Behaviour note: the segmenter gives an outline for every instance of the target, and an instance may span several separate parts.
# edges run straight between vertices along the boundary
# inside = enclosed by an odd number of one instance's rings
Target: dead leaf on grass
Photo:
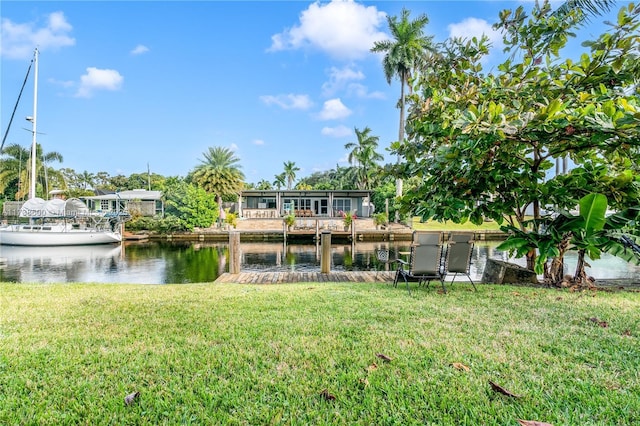
[[[140,396],[140,392],[138,391],[136,391],[125,396],[124,401],[126,405],[130,405],[134,403],[139,397]]]
[[[376,363],[373,363],[367,367],[367,371],[375,371],[378,367]]]
[[[622,335],[628,337],[632,337],[631,331],[628,329],[627,329],[623,331]]]
[[[384,354],[380,353],[379,352],[376,356],[386,362],[391,362],[392,360],[393,359]]]
[[[461,363],[455,362],[454,362],[451,364],[455,369],[468,372],[470,369],[469,367]]]
[[[327,389],[323,389],[320,393],[320,397],[321,395],[325,400],[329,401],[333,401],[336,399],[335,395],[331,394]]]
[[[518,423],[522,426],[553,426],[553,425],[549,423],[536,421],[529,420],[525,420],[517,419]]]
[[[596,317],[592,317],[588,320],[597,324],[601,327],[606,328],[608,327],[608,323],[606,321],[602,321]]]
[[[510,397],[516,398],[520,398],[520,396],[512,393],[499,385],[498,385],[492,381],[489,381],[489,382],[491,386],[494,391]]]
[[[365,388],[367,388],[369,385],[368,379],[366,377],[364,378],[360,378],[359,381],[361,385]]]

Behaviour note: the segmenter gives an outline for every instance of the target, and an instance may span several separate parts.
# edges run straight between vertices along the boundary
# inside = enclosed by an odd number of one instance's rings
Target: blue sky
[[[531,3],[515,1],[347,1],[102,1],[1,1],[0,6],[1,26],[1,130],[3,137],[35,47],[39,46],[38,140],[46,152],[57,151],[65,158],[60,166],[93,173],[104,171],[111,175],[153,172],[168,176],[184,176],[199,163],[209,146],[231,147],[240,159],[247,181],[273,180],[285,161],[294,161],[301,169],[297,177],[347,164],[345,143],[356,141],[354,130],[370,126],[389,162],[393,160],[384,149],[397,138],[399,82],[387,83],[381,67],[381,57],[368,52],[374,42],[388,37],[386,16],[399,15],[403,6],[410,10],[412,19],[425,12],[430,21],[425,30],[439,42],[451,36],[470,37],[486,33],[496,42],[486,67],[490,67],[501,58],[500,37],[491,30],[500,10]],[[25,90],[6,143],[31,144],[30,125],[23,118],[32,115],[33,84],[30,80]],[[602,18],[597,18],[581,32],[578,41],[600,34]]]

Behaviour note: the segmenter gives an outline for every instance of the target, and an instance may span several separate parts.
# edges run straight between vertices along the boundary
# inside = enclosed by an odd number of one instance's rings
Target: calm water
[[[128,283],[153,284],[211,282],[228,269],[228,253],[227,244],[221,243],[126,243],[121,246],[54,247],[38,248],[0,246],[0,282],[34,282],[41,283],[64,282]],[[320,246],[314,244],[242,243],[242,271],[318,271],[320,267]],[[390,247],[397,257],[402,257],[398,252],[408,251],[408,242],[390,243],[383,242],[369,243],[360,242],[353,244],[335,244],[332,249],[332,270],[374,270],[380,267],[375,258],[375,248]],[[596,278],[636,278],[640,276],[640,268],[610,256],[604,256],[601,260],[593,262],[586,272]],[[482,243],[478,242],[474,251],[470,276],[478,281],[481,277],[486,259],[491,258],[509,261],[523,265],[523,260],[509,259],[506,254],[495,249],[497,243]],[[572,273],[575,268],[575,258],[567,257],[567,273]]]

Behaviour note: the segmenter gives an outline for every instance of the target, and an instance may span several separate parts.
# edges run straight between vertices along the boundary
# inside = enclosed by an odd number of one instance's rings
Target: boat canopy
[[[46,201],[37,197],[27,200],[20,209],[19,217],[24,217],[39,218],[72,217],[84,215],[89,215],[89,208],[80,200],[76,198],[65,200],[58,198]]]

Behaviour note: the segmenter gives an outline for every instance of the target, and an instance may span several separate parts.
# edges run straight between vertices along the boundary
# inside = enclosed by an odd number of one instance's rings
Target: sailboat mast
[[[31,174],[29,194],[29,199],[36,197],[36,146],[37,124],[37,107],[38,73],[38,49],[36,48],[34,52],[34,95],[33,114],[29,121],[32,123],[32,136],[31,159]]]

